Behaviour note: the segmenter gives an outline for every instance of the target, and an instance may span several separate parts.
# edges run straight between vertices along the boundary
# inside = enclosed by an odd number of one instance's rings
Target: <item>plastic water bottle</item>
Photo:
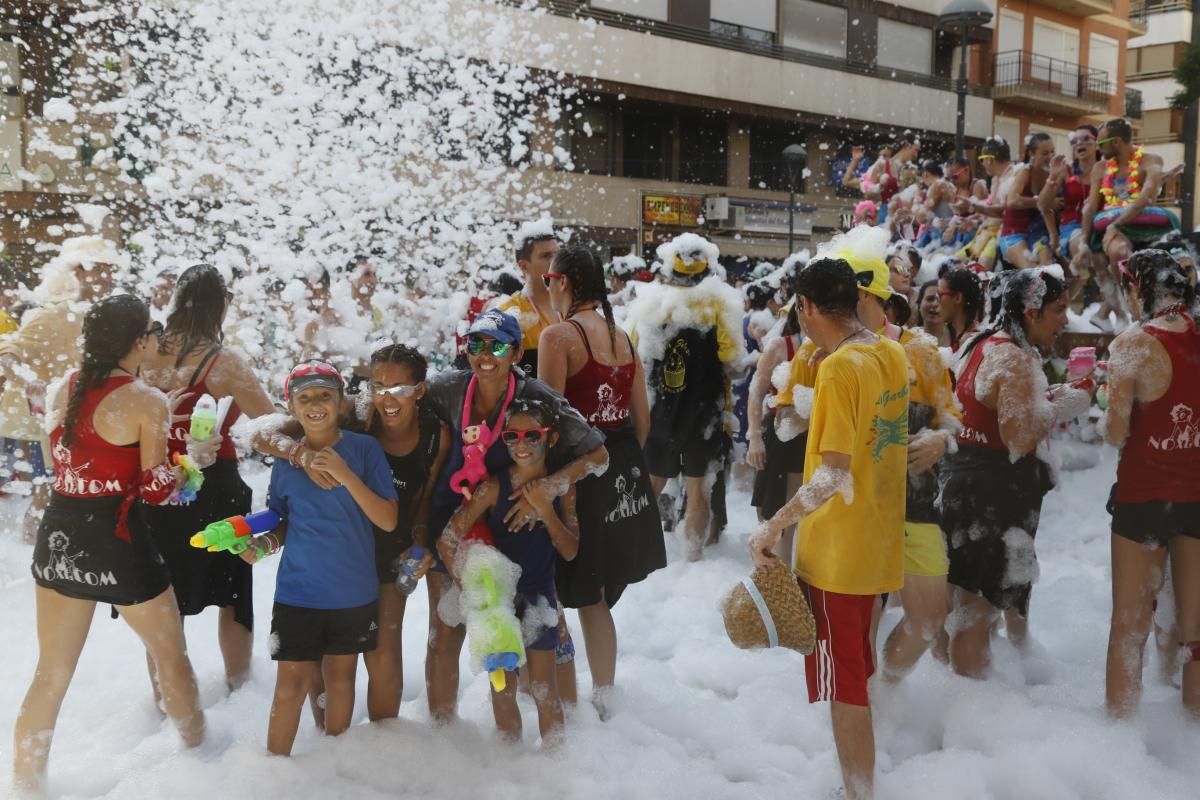
[[[197,441],[205,441],[211,438],[215,432],[217,415],[217,404],[214,398],[208,394],[204,394],[196,403],[192,412],[189,433],[192,440]]]
[[[409,551],[408,557],[400,563],[398,575],[395,582],[395,586],[400,593],[406,596],[411,595],[420,581],[415,575],[424,557],[425,551],[420,545],[412,547]]]

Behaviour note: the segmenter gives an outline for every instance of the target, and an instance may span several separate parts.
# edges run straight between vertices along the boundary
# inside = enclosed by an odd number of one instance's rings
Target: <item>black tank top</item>
[[[421,411],[418,418],[419,432],[417,444],[408,454],[400,456],[384,453],[392,473],[392,479],[398,500],[400,513],[395,533],[403,535],[409,534],[416,515],[418,501],[431,475],[432,466],[437,457],[440,441],[440,423],[430,412]]]

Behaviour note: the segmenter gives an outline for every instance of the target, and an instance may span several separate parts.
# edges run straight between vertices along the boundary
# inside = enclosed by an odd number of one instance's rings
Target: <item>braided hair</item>
[[[572,300],[567,319],[583,307],[589,304],[599,303],[607,323],[612,348],[616,353],[616,323],[608,296],[608,288],[605,281],[601,262],[589,248],[579,245],[573,245],[559,250],[553,261],[553,271],[563,275],[569,280],[572,293]]]
[[[1066,283],[1045,269],[1022,269],[1002,273],[993,279],[991,288],[992,302],[992,314],[989,327],[971,340],[964,349],[961,358],[965,360],[969,353],[977,344],[998,333],[1005,333],[1021,348],[1029,347],[1023,325],[1025,312],[1031,309],[1042,310],[1063,297],[1068,289]]]
[[[428,363],[425,357],[413,347],[407,345],[394,343],[385,345],[375,350],[370,357],[370,367],[372,368],[385,363],[396,364],[407,368],[416,382],[421,382],[426,379]]]
[[[86,313],[83,323],[83,355],[80,369],[75,375],[63,421],[63,432],[61,443],[68,448],[72,446],[79,414],[87,389],[100,387],[122,358],[126,357],[141,338],[145,337],[150,319],[149,308],[142,299],[128,294],[110,296],[94,304]]]
[[[1136,282],[1142,302],[1143,318],[1148,318],[1163,308],[1179,303],[1184,304],[1190,311],[1195,301],[1195,289],[1189,280],[1188,271],[1165,250],[1157,249],[1146,249],[1134,253],[1127,262],[1126,268]]]
[[[188,356],[197,349],[211,343],[220,341],[222,337],[221,327],[224,319],[228,294],[224,279],[216,268],[205,264],[197,264],[184,271],[177,282],[172,306],[166,324],[160,347],[160,353],[174,352],[176,356],[176,367],[180,366]]]

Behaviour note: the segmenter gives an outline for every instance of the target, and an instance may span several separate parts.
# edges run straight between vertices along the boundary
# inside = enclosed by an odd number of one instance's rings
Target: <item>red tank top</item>
[[[1066,225],[1074,223],[1080,223],[1082,218],[1082,210],[1089,196],[1090,187],[1082,181],[1080,176],[1072,175],[1066,181],[1063,193],[1063,208],[1060,219],[1060,225]]]
[[[69,448],[60,443],[65,429],[59,424],[50,435],[52,457],[54,464],[54,491],[65,496],[80,498],[94,498],[126,495],[135,490],[142,473],[140,447],[137,443],[127,446],[116,445],[107,441],[95,430],[93,417],[98,404],[113,391],[134,381],[132,376],[108,377],[101,386],[86,389],[77,414],[73,442]],[[70,378],[70,386],[74,387],[77,373]]]
[[[1159,341],[1167,351],[1172,365],[1172,380],[1167,392],[1160,398],[1151,402],[1135,405],[1131,415],[1129,436],[1121,452],[1117,473],[1116,501],[1124,503],[1136,503],[1152,501],[1183,502],[1200,501],[1200,419],[1194,409],[1200,405],[1200,335],[1189,316],[1189,329],[1183,332],[1173,332],[1151,326],[1143,327],[1144,331]]]
[[[795,337],[792,335],[785,336],[785,342],[787,350],[787,359],[784,363],[790,363],[795,356],[796,348],[794,341]],[[770,381],[770,397],[776,396],[779,391],[775,386],[774,381]],[[772,402],[769,406],[768,413],[773,414],[777,413],[777,409]]]
[[[882,183],[880,190],[881,202],[885,204],[900,191],[898,182],[893,175],[891,165],[891,158],[885,159],[885,174],[892,179]]]
[[[172,424],[169,439],[169,449],[171,453],[186,453],[186,437],[190,429],[190,416],[197,402],[204,394],[212,394],[206,384],[206,379],[218,357],[219,348],[213,348],[202,360],[193,373],[187,391],[190,396],[186,397],[175,410],[175,415],[186,417]],[[230,407],[218,433],[223,437],[217,455],[218,460],[237,460],[237,449],[228,432],[242,413],[235,401]]]
[[[997,342],[990,337],[977,344],[971,352],[966,365],[957,381],[955,392],[963,411],[963,425],[957,436],[958,443],[1007,452],[1007,448],[1001,437],[997,411],[986,407],[975,396],[976,376],[987,350],[994,345],[1011,344],[1004,340]]]
[[[1037,212],[1037,208],[1018,209],[1010,208],[1006,202],[1002,222],[1002,235],[1023,234],[1029,231]],[[1032,182],[1031,174],[1022,192],[1023,197],[1033,197]]]
[[[580,324],[573,320],[568,320],[582,338],[588,353],[588,360],[580,371],[566,379],[564,397],[592,426],[604,430],[613,430],[621,427],[630,419],[630,404],[637,364],[632,359],[628,364],[620,366],[606,366],[594,359],[586,333]]]

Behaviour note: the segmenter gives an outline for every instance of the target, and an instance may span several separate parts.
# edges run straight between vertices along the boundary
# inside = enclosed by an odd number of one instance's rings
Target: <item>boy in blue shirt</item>
[[[328,474],[339,485],[324,491],[299,467],[279,458],[273,464],[267,505],[285,520],[280,530],[286,535],[286,545],[277,576],[271,628],[271,655],[279,665],[268,730],[268,750],[275,755],[290,755],[306,695],[316,676],[323,676],[325,688],[325,731],[336,736],[349,727],[354,703],[354,686],[358,654],[376,648],[378,583],[374,560],[374,528],[394,530],[399,510],[391,474],[382,446],[372,437],[339,430],[337,417],[345,386],[339,372],[326,362],[309,361],[295,367],[284,382],[289,412],[303,426],[305,446],[317,452],[307,468]],[[266,535],[276,544],[282,537],[278,532]]]

